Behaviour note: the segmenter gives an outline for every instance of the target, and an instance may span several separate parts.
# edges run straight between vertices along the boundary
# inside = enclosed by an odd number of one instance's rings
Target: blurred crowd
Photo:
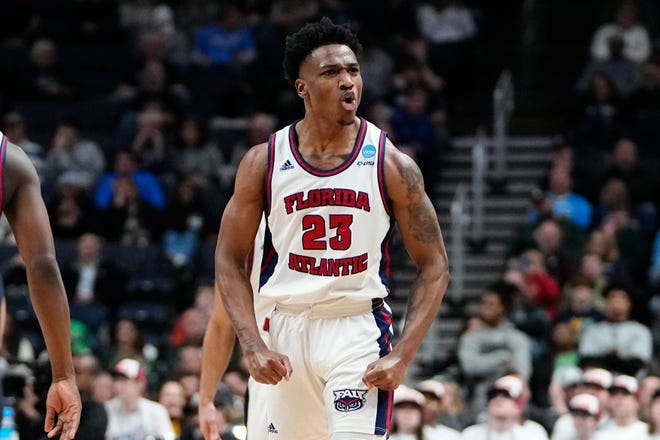
[[[483,10],[474,2],[455,0],[245,0],[119,0],[6,0],[0,18],[0,130],[27,153],[39,172],[70,304],[76,372],[84,403],[80,438],[116,440],[158,435],[164,438],[201,439],[195,422],[202,338],[213,306],[213,249],[223,207],[231,194],[236,167],[248,147],[265,141],[271,132],[302,117],[302,103],[283,78],[281,64],[285,36],[305,23],[324,16],[355,29],[365,49],[360,59],[364,88],[360,114],[386,130],[394,143],[419,161],[431,194],[449,142],[452,123],[464,113],[467,94],[474,80]],[[660,428],[660,369],[655,356],[660,345],[660,251],[658,179],[660,168],[660,52],[658,48],[658,1],[614,1],[610,19],[595,31],[583,73],[575,82],[575,110],[555,146],[546,177],[531,191],[529,219],[520,225],[509,245],[501,279],[484,289],[477,315],[467,315],[455,352],[446,365],[395,393],[392,438],[400,440],[534,438],[573,439],[645,438]],[[14,399],[22,438],[40,438],[48,359],[26,292],[25,270],[12,245],[12,233],[3,219],[0,223],[1,272],[9,314],[3,342],[5,394]],[[243,420],[247,375],[237,352],[216,396],[224,440],[244,438]]]
[[[660,155],[657,147],[660,140],[660,53],[657,2],[620,1],[604,4],[601,13],[612,11],[606,22],[594,30],[584,68],[572,92],[576,110],[566,117],[566,129],[557,137],[545,175],[530,192],[528,218],[516,226],[499,279],[484,288],[475,314],[467,316],[453,356],[435,371],[427,372],[441,383],[461,384],[461,410],[446,409],[428,421],[429,408],[445,398],[430,394],[421,383],[416,388],[423,396],[404,390],[411,396],[401,406],[409,411],[397,416],[396,404],[394,421],[406,424],[405,434],[396,439],[438,439],[431,432],[438,422],[461,433],[461,439],[509,438],[598,439],[632,438],[637,439],[660,438],[658,421],[660,324],[660,223],[658,219],[660,203],[655,189],[660,182]],[[442,421],[445,415],[462,416],[463,424]],[[453,394],[446,404],[456,406]]]

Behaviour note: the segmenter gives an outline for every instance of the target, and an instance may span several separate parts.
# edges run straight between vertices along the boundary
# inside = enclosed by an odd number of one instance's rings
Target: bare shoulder
[[[35,169],[30,160],[23,150],[15,144],[9,143],[7,147],[4,165],[4,179],[3,196],[5,205],[11,200],[13,195],[20,186],[31,184],[39,185],[39,179]]]
[[[247,200],[263,200],[263,196],[268,166],[268,152],[267,143],[263,143],[251,147],[246,153],[239,164],[236,176],[233,198],[239,200],[243,203]]]
[[[425,193],[423,177],[419,167],[412,158],[395,147],[388,138],[385,156],[385,175],[388,197],[394,201],[408,198],[416,195],[422,197]]]

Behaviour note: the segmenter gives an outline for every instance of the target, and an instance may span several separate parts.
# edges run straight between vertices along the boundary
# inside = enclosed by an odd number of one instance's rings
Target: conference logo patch
[[[372,158],[376,155],[376,151],[377,151],[375,146],[370,144],[362,147],[361,154],[366,158]]]

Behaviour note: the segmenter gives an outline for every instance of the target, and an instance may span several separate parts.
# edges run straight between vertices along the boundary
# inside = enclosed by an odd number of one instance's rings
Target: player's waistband
[[[276,303],[275,307],[275,311],[286,315],[305,315],[312,319],[323,319],[353,316],[369,313],[378,308],[384,305],[384,300],[380,298],[362,300],[358,300],[344,297],[318,303],[308,304],[288,304]]]

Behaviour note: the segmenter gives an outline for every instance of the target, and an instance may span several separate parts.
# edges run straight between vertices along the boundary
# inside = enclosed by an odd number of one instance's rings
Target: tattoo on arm
[[[419,241],[427,243],[437,241],[440,237],[437,219],[434,209],[423,190],[423,182],[421,174],[418,169],[410,165],[406,166],[400,165],[399,170],[407,189],[407,195],[409,202],[408,206],[409,222],[409,227],[413,237]]]

